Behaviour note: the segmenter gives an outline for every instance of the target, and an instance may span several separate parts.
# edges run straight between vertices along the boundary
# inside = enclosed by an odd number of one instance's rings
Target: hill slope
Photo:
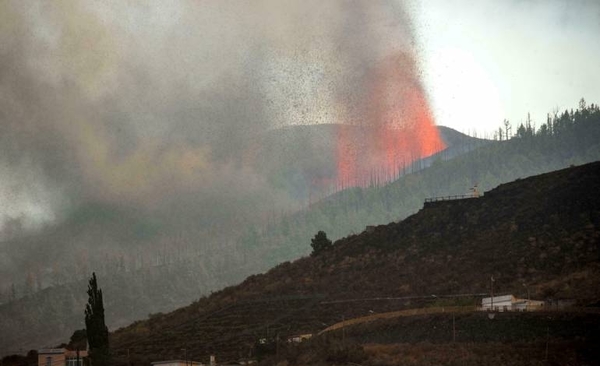
[[[240,281],[250,274],[269,268],[284,259],[277,257],[270,260],[258,259],[265,251],[261,242],[253,246],[240,236],[249,227],[255,230],[255,222],[239,219],[246,216],[240,207],[234,210],[239,217],[231,217],[226,209],[217,221],[219,207],[235,207],[236,202],[217,200],[193,208],[188,207],[182,212],[175,208],[166,215],[153,214],[105,203],[89,203],[72,212],[62,223],[31,235],[0,242],[0,328],[8,330],[11,335],[0,338],[0,355],[18,352],[19,348],[31,348],[58,344],[83,325],[82,311],[86,300],[87,277],[94,270],[100,277],[106,292],[110,294],[106,299],[109,310],[109,328],[114,329],[154,313],[169,311],[188,304],[202,295]],[[257,161],[264,162],[264,176],[279,180],[273,184],[297,193],[299,200],[308,196],[307,182],[298,182],[299,177],[308,177],[316,171],[331,174],[335,148],[332,143],[341,125],[313,125],[309,126],[294,126],[268,131],[257,144]],[[490,142],[470,137],[448,128],[440,127],[440,133],[453,157]],[[359,142],[364,128],[348,128],[353,141]],[[65,306],[39,306],[40,303],[61,304]],[[14,294],[10,293],[11,282],[15,288]]]
[[[587,109],[566,112],[542,125],[538,133],[522,128],[519,136],[506,141],[495,141],[448,160],[455,153],[443,152],[428,161],[406,167],[407,174],[387,185],[344,190],[312,205],[309,209],[284,217],[279,221],[258,230],[254,227],[241,239],[240,248],[257,248],[247,254],[250,261],[264,264],[263,271],[284,260],[290,260],[308,254],[309,248],[306,244],[317,231],[325,230],[333,240],[362,231],[366,225],[376,225],[403,219],[416,212],[426,197],[465,194],[475,183],[484,191],[509,181],[568,167],[573,164],[583,164],[600,160],[600,108],[593,105]],[[452,137],[441,128],[442,133],[450,142]],[[468,142],[465,146],[478,145],[476,140]],[[428,168],[422,169],[428,163],[432,163]]]
[[[111,342],[117,362],[123,362],[128,348],[136,362],[180,357],[182,347],[195,358],[203,358],[212,353],[228,359],[247,356],[259,338],[318,331],[341,320],[366,314],[421,306],[443,297],[460,299],[456,295],[488,293],[489,277],[494,275],[496,292],[523,295],[528,285],[533,298],[571,298],[583,305],[597,303],[600,298],[596,290],[600,284],[600,196],[595,193],[600,184],[600,162],[546,174],[501,185],[481,198],[433,203],[403,221],[381,226],[337,241],[331,250],[315,256],[280,265],[263,275],[251,276],[238,286],[228,288],[172,313],[135,323],[112,334]]]
[[[235,225],[224,225],[231,221],[213,222],[203,226],[199,207],[182,215],[173,214],[168,217],[138,217],[134,212],[101,206],[82,209],[82,216],[78,211],[76,231],[71,226],[56,227],[37,236],[0,244],[0,280],[15,281],[17,293],[28,293],[32,287],[46,287],[48,282],[56,284],[43,293],[39,292],[0,306],[0,328],[8,329],[9,336],[0,338],[0,354],[15,353],[20,348],[30,348],[58,343],[82,325],[80,308],[85,300],[85,281],[91,270],[96,271],[110,296],[105,297],[110,304],[109,328],[113,329],[152,313],[167,311],[189,303],[203,294],[243,280],[249,274],[265,271],[282,261],[295,259],[308,254],[310,238],[319,230],[325,230],[333,240],[362,231],[366,225],[375,225],[400,220],[418,211],[425,197],[464,193],[476,182],[483,190],[511,180],[600,159],[600,108],[592,105],[584,110],[566,112],[542,127],[537,134],[526,132],[508,141],[496,141],[487,144],[441,127],[441,135],[451,148],[430,159],[405,167],[404,176],[389,185],[349,189],[329,197],[292,216],[275,212],[267,224],[257,225],[229,216]],[[271,131],[271,143],[287,138],[292,146],[299,146],[292,141],[311,141],[316,148],[304,153],[305,161],[315,152],[327,150],[327,139],[316,141],[317,137],[335,130],[334,126],[300,126],[296,129]],[[42,301],[60,302],[65,298],[73,299],[73,304],[62,308],[40,307]],[[204,206],[213,208],[232,207],[233,203],[216,200]],[[274,150],[293,158],[298,150],[282,151],[286,146],[273,146]],[[61,264],[51,267],[46,259],[61,258]],[[2,295],[6,301],[11,294],[7,288]],[[79,283],[63,284],[75,278],[79,278]],[[296,169],[305,169],[301,163]]]

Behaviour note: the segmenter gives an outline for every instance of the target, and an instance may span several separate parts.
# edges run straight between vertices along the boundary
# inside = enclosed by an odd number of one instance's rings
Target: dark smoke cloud
[[[296,205],[289,191],[273,189],[253,151],[264,132],[287,125],[334,123],[364,123],[369,120],[367,97],[369,71],[380,60],[391,54],[412,52],[413,42],[408,18],[397,2],[383,1],[218,1],[134,2],[55,1],[51,3],[43,1],[5,1],[0,6],[0,152],[0,194],[4,203],[1,221],[21,219],[26,226],[55,221],[84,202],[105,202],[157,210],[184,200],[189,206],[211,200],[262,197],[265,211]]]

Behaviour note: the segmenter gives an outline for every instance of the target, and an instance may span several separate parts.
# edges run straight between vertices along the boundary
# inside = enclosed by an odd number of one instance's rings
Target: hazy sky
[[[545,121],[547,113],[557,108],[573,108],[582,96],[589,102],[600,103],[600,0],[482,0],[478,1],[458,0],[414,0],[409,8],[415,23],[424,79],[438,123],[466,132],[475,129],[481,134],[497,128],[505,117],[515,124],[523,121],[529,111],[538,126]]]

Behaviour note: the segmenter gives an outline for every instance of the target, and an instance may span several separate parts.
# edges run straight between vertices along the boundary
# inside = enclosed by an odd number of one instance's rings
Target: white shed
[[[501,296],[489,297],[482,299],[482,310],[509,311],[527,311],[538,310],[544,306],[544,302],[535,300],[525,299],[521,299],[517,298],[512,295],[505,295]]]
[[[482,301],[482,310],[490,310],[505,311],[512,310],[513,302],[517,299],[512,295],[504,295],[502,296],[498,296],[483,298]]]

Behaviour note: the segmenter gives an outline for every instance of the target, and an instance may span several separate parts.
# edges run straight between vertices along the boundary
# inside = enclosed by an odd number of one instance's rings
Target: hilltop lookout
[[[440,202],[452,201],[468,199],[476,198],[480,198],[482,195],[479,190],[477,185],[475,185],[469,190],[472,191],[468,194],[437,197],[426,198],[424,204],[424,208],[430,207],[434,204]]]

